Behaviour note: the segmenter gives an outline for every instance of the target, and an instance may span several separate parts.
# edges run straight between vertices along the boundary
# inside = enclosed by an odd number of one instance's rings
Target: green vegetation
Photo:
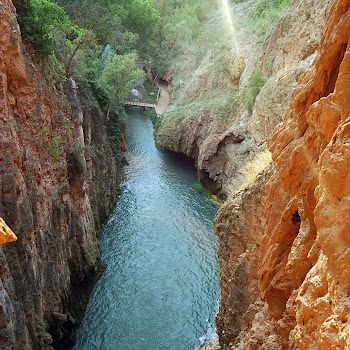
[[[122,142],[126,127],[126,123],[127,121],[125,112],[123,108],[119,107],[110,113],[110,120],[108,124],[108,134],[111,141],[113,145],[113,150],[117,160],[120,164],[124,164],[125,160],[124,156],[122,152]]]
[[[145,79],[145,71],[150,72],[157,78],[170,70],[174,72],[173,76],[172,93],[175,97],[165,115],[165,124],[176,129],[181,121],[191,118],[205,117],[215,114],[218,125],[225,125],[235,111],[237,91],[237,77],[232,77],[235,55],[237,37],[227,20],[227,14],[223,10],[221,2],[216,0],[104,0],[13,0],[17,10],[17,16],[24,38],[30,43],[37,53],[46,58],[46,63],[57,83],[62,84],[71,77],[77,82],[79,96],[98,118],[104,118],[108,123],[108,134],[113,143],[116,156],[122,163],[123,159],[121,151],[126,120],[122,104],[132,86],[139,80]],[[260,37],[266,34],[268,28],[281,10],[288,4],[289,0],[257,0],[249,16],[246,29]],[[262,74],[257,73],[252,76],[246,94],[246,106],[251,114],[257,96],[266,79]],[[52,139],[49,146],[49,153],[55,158],[62,157],[62,145]],[[146,112],[153,121],[155,133],[161,122],[153,112]],[[67,137],[71,134],[71,126],[67,123],[60,126]],[[42,133],[48,137],[49,132],[43,128]],[[152,91],[152,97],[156,98],[157,91]],[[233,0],[237,3],[244,0]],[[70,155],[74,159],[74,152]]]
[[[84,105],[90,107],[96,117],[106,119],[108,123],[108,135],[113,143],[116,156],[119,161],[123,161],[121,149],[125,127],[125,117],[122,104],[130,89],[137,81],[145,78],[144,68],[149,68],[150,62],[154,61],[152,54],[156,49],[157,36],[160,20],[160,15],[152,0],[121,0],[117,2],[113,0],[59,0],[55,1],[45,0],[14,0],[17,12],[17,18],[22,30],[23,37],[41,58],[45,58],[45,64],[59,85],[72,77],[77,82],[79,96]],[[74,147],[67,150],[67,156],[75,172],[83,172],[83,156],[88,154],[88,150]],[[64,146],[60,140],[54,138],[48,142],[48,151],[54,159],[59,160],[63,156]],[[64,134],[69,138],[71,127],[68,123],[60,125]],[[50,131],[43,127],[41,131],[45,137],[49,137]],[[37,119],[34,114],[33,121]]]
[[[177,69],[189,71],[194,68],[193,63],[197,63],[202,59],[209,46],[213,44],[211,49],[215,50],[222,39],[227,37],[227,30],[223,30],[222,26],[216,18],[209,27],[209,23],[212,17],[207,15],[214,11],[216,7],[215,1],[205,0],[156,0],[155,3],[161,16],[158,29],[157,38],[157,45],[158,49],[153,56],[153,69],[155,73],[161,75],[168,71],[169,68],[181,62],[181,67],[178,66]]]
[[[59,161],[62,159],[63,149],[62,141],[58,138],[54,138],[49,141],[47,146],[48,152],[55,161]]]
[[[157,115],[154,109],[153,108],[145,111],[144,114],[151,120],[153,125],[154,135],[156,135],[161,124],[161,118],[157,116]]]
[[[215,196],[210,194],[202,185],[198,180],[197,182],[193,184],[193,188],[195,189],[205,197],[209,200],[213,202],[213,203],[217,205],[221,205],[223,203]]]
[[[145,81],[144,84],[145,89],[148,93],[150,97],[150,101],[151,103],[155,103],[157,102],[158,92],[158,86],[147,81]]]
[[[257,72],[252,75],[250,79],[249,85],[246,92],[246,105],[249,112],[250,113],[252,113],[256,98],[259,93],[261,89],[265,84],[267,80],[267,78],[263,76],[260,72]]]
[[[289,3],[290,0],[257,0],[255,5],[246,24],[246,28],[248,32],[255,33],[260,41],[263,39],[271,26],[271,25],[276,18],[281,12]]]
[[[159,37],[160,47],[164,50],[159,54],[161,66],[155,65],[154,71],[160,75],[170,69],[173,73],[171,102],[163,117],[161,129],[166,133],[180,132],[181,124],[189,118],[211,118],[216,123],[223,125],[233,116],[236,105],[237,88],[231,79],[229,55],[230,50],[234,49],[234,33],[230,30],[226,15],[222,8],[222,2],[205,0],[197,1],[176,1],[158,0],[157,4],[161,15],[161,23],[159,31]]]
[[[74,145],[68,150],[67,155],[68,170],[71,175],[79,175],[84,174],[85,170],[85,163],[84,156],[81,150],[81,146]]]
[[[208,197],[210,196],[209,192],[205,189],[199,181],[197,181],[197,182],[193,184],[193,188],[197,190],[197,191],[201,193],[205,196]]]
[[[255,18],[269,17],[271,13],[271,12],[280,11],[289,3],[289,0],[257,0],[252,15]]]
[[[73,144],[69,149],[67,153],[68,169],[71,175],[79,175],[85,173],[85,156],[89,157],[94,158],[100,155],[101,153],[96,146],[91,144],[89,145],[81,145]]]
[[[183,96],[177,99],[167,110],[166,115],[171,115],[171,118],[182,119],[186,119],[202,113],[209,110],[212,111],[217,111],[219,114],[224,111],[224,107],[230,105],[234,103],[233,99],[233,95],[229,94],[220,94],[220,92],[213,92],[212,94],[204,95],[191,101],[189,101]]]
[[[243,102],[251,114],[257,94],[266,82],[266,78],[260,73],[253,74],[246,92],[238,94],[239,70],[238,66],[240,41],[247,35],[254,37],[259,41],[263,40],[272,24],[279,14],[288,4],[290,0],[256,0],[252,7],[247,4],[241,4],[238,11],[248,11],[248,18],[243,23],[234,17],[233,24],[237,28],[233,29],[227,13],[220,1],[185,1],[157,0],[156,3],[161,15],[161,20],[159,30],[159,38],[160,46],[163,50],[159,57],[162,65],[155,68],[162,74],[170,68],[174,71],[172,89],[173,98],[162,123],[162,129],[165,133],[173,131],[184,134],[178,126],[188,118],[212,118],[219,128],[226,124],[235,114],[235,109],[239,104],[236,97],[243,97]],[[241,3],[245,0],[234,0],[235,3]]]
[[[114,55],[112,59],[107,62],[97,82],[102,89],[107,92],[109,99],[114,106],[120,105],[126,98],[131,88],[136,82],[138,80],[143,80],[145,77],[144,71],[138,68],[136,60],[137,58],[135,54],[126,54],[124,55]]]
[[[77,24],[83,28],[87,28],[95,33],[97,43],[103,47],[108,44],[116,54],[121,55],[129,53],[133,51],[137,51],[143,62],[149,62],[152,51],[160,18],[159,12],[154,5],[152,0],[121,0],[117,2],[113,0],[100,0],[96,1],[84,0],[58,0],[58,3],[65,8],[71,18],[74,18]]]
[[[94,83],[104,90],[112,104],[117,105],[124,98],[125,93],[136,80],[145,78],[140,67],[144,62],[150,62],[150,49],[153,49],[160,16],[152,0],[123,0],[116,3],[112,0],[101,0],[94,2],[87,0],[58,0],[57,3],[49,0],[15,0],[18,21],[25,39],[31,43],[36,52],[45,57],[54,56],[56,60],[51,60],[57,73],[63,72],[67,79],[72,75],[75,80],[86,79]],[[58,63],[62,68],[55,67]]]
[[[31,42],[36,50],[45,57],[53,53],[52,52],[54,47],[54,30],[65,32],[67,32],[71,29],[72,24],[69,18],[61,7],[54,3],[48,0],[25,0],[21,2],[23,6],[19,6],[18,21],[23,31],[25,38]]]

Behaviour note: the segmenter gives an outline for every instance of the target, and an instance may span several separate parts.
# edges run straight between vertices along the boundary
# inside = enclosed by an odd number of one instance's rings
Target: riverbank
[[[197,350],[221,350],[221,349],[218,338],[216,338],[216,339],[208,341],[201,345],[199,349]]]
[[[163,115],[169,104],[170,100],[170,96],[168,90],[168,89],[166,86],[159,83],[157,83],[157,85],[159,89],[159,96],[155,110],[157,114],[158,117]]]

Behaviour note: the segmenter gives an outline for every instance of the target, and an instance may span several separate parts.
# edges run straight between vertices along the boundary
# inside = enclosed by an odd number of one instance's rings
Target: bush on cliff
[[[271,16],[272,11],[273,13],[280,12],[289,2],[289,0],[257,0],[252,15],[255,18],[267,17]]]
[[[255,33],[260,41],[263,39],[274,21],[285,7],[288,5],[290,0],[257,0],[248,20],[245,25],[248,32]]]
[[[267,80],[268,79],[259,72],[255,72],[251,77],[250,80],[249,85],[246,92],[246,106],[250,114],[251,113],[252,113],[256,98],[259,93],[261,89],[265,84]]]
[[[118,108],[110,113],[110,119],[108,125],[108,132],[109,138],[113,145],[113,150],[116,158],[119,164],[124,164],[125,160],[123,153],[123,147],[122,143],[123,143],[127,120],[126,117],[125,112],[123,108]]]
[[[70,20],[63,8],[48,0],[24,0],[17,17],[23,33],[26,39],[32,43],[35,50],[45,57],[52,54],[54,45],[54,30],[56,29],[64,31],[68,31],[72,24]]]

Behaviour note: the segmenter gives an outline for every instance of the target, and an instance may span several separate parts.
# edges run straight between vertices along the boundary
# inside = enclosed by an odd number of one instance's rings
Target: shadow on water
[[[101,243],[103,261],[107,264],[107,269],[95,287],[90,299],[83,323],[79,330],[75,350],[165,350],[195,350],[206,337],[211,337],[215,329],[214,320],[219,298],[219,283],[218,264],[216,254],[217,240],[213,232],[213,223],[216,207],[192,187],[196,179],[196,173],[191,160],[186,157],[159,150],[155,147],[151,122],[136,110],[132,108],[129,112],[127,135],[128,146],[127,159],[129,164],[125,168],[125,178],[122,183],[123,193],[114,212],[105,228]]]

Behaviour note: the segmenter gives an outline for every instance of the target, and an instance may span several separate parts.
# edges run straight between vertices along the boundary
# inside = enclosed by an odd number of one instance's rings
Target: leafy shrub
[[[250,15],[250,18],[246,21],[245,26],[245,30],[251,33],[255,33],[257,36],[259,41],[262,41],[274,21],[283,9],[289,4],[289,0],[257,0],[257,1]]]
[[[48,148],[47,146],[48,152],[55,161],[57,161],[61,160],[63,151],[62,142],[59,138],[54,138],[48,142]]]
[[[84,174],[85,170],[85,161],[84,156],[88,156],[94,158],[101,154],[97,147],[91,144],[87,145],[79,145],[75,144],[70,147],[67,153],[68,170],[71,175],[80,175]]]
[[[91,89],[101,108],[108,106],[109,99],[108,94],[105,90],[96,83],[96,81],[89,81],[89,84]]]
[[[138,67],[137,58],[136,54],[130,53],[131,54],[119,55],[114,55],[114,57],[107,62],[98,80],[99,87],[106,91],[111,103],[114,107],[116,106],[126,99],[131,87],[135,84],[137,80],[143,80],[145,76],[144,71]]]
[[[289,0],[258,0],[255,5],[252,15],[254,18],[269,17],[270,11],[271,13],[274,9],[278,9],[279,11],[286,6],[289,2]]]
[[[68,150],[67,154],[67,158],[68,170],[71,175],[80,175],[84,174],[85,170],[85,164],[83,157],[83,152],[82,154],[81,149],[79,146],[75,145]]]
[[[111,141],[113,145],[113,150],[117,160],[121,165],[124,161],[124,157],[121,148],[121,140],[124,134],[126,129],[126,125],[127,121],[125,113],[123,109],[119,107],[119,109],[110,112],[110,120],[108,124],[108,134]]]
[[[96,146],[92,144],[87,144],[89,145],[85,145],[83,150],[85,155],[91,157],[91,158],[95,158],[102,154],[101,153],[97,146]]]
[[[18,14],[18,21],[27,40],[29,40],[33,45],[34,49],[44,56],[48,56],[53,53],[54,31],[56,29],[64,31],[68,30],[71,25],[71,22],[64,9],[49,0],[24,0],[20,8],[21,10]]]
[[[153,108],[148,110],[147,110],[143,113],[152,121],[154,132],[155,136],[156,135],[161,123],[161,118],[157,116],[157,115],[154,109]]]
[[[263,76],[260,72],[257,72],[252,75],[250,79],[249,85],[247,89],[246,96],[246,106],[250,114],[251,113],[252,113],[256,98],[259,93],[261,89],[265,84],[267,80],[267,78]]]

